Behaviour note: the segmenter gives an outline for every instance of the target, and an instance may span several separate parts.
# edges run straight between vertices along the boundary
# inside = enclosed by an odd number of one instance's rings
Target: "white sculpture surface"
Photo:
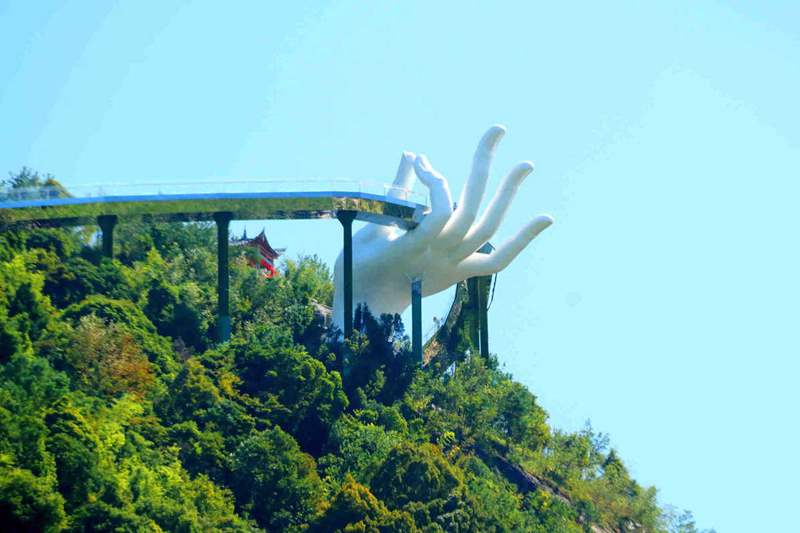
[[[373,315],[401,313],[411,304],[411,280],[422,279],[422,295],[427,296],[440,292],[467,278],[495,273],[505,268],[536,236],[554,222],[549,215],[537,215],[513,237],[500,245],[490,255],[475,252],[494,235],[524,178],[534,170],[530,161],[521,162],[509,172],[480,218],[478,212],[486,187],[492,161],[498,144],[507,129],[496,124],[484,134],[475,152],[471,172],[454,209],[447,180],[432,167],[426,156],[407,152],[403,153],[394,183],[396,189],[388,194],[398,196],[414,187],[415,176],[429,189],[431,206],[417,227],[409,231],[373,224],[368,225],[353,235],[353,304],[366,303]],[[335,265],[334,323],[341,329],[344,321],[343,270],[343,255],[341,252]]]

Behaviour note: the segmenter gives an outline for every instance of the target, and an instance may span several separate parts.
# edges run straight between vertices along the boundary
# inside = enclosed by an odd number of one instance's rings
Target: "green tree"
[[[351,476],[347,476],[339,491],[334,496],[330,505],[318,520],[309,530],[314,533],[366,532],[373,533],[412,533],[419,531],[410,514],[402,511],[391,511],[379,500],[373,495],[367,487],[356,482]]]
[[[23,255],[17,255],[9,261],[0,263],[0,323],[4,332],[0,337],[3,342],[0,346],[0,361],[11,356],[14,351],[30,349],[30,344],[42,337],[50,323],[54,310],[48,298],[42,294],[44,280],[42,275],[32,272],[28,269]]]
[[[127,393],[132,394],[140,398],[153,389],[156,380],[151,364],[132,334],[123,325],[113,322],[107,324],[95,315],[81,317],[79,323],[70,336],[71,343],[66,352],[66,364],[74,378],[73,382],[84,390],[106,396],[115,396]]]
[[[427,443],[416,446],[409,443],[401,443],[390,452],[385,462],[381,465],[371,483],[375,495],[394,508],[401,507],[411,502],[430,502],[437,499],[446,500],[463,487],[463,474],[448,463],[437,446]]]
[[[303,453],[292,436],[277,427],[253,435],[244,441],[235,452],[232,470],[234,492],[241,508],[246,511],[263,527],[270,531],[284,531],[297,530],[312,519],[321,511],[324,500],[324,487],[317,473],[315,461],[310,455]]]
[[[61,531],[66,525],[66,517],[63,507],[63,500],[60,494],[53,491],[50,480],[33,475],[30,471],[17,468],[0,468],[0,524],[4,531],[33,531],[54,532]]]
[[[67,393],[67,380],[64,375],[54,371],[46,361],[24,353],[17,353],[0,366],[0,524],[17,531],[58,531],[65,524],[64,501],[55,488],[56,474],[56,462],[46,447],[48,428],[45,421],[45,416],[52,405],[57,404]]]
[[[339,482],[350,476],[360,483],[369,484],[377,469],[387,458],[392,449],[402,441],[402,435],[393,431],[387,431],[383,428],[374,424],[364,424],[351,415],[345,415],[335,422],[331,430],[327,445],[328,453],[320,458],[320,464],[324,469],[326,475]]]
[[[494,424],[500,434],[511,442],[535,450],[542,449],[547,443],[549,439],[549,429],[546,423],[547,416],[545,412],[536,402],[536,397],[521,384],[506,379],[500,386],[497,417]]]
[[[100,457],[98,438],[90,424],[81,411],[68,401],[62,401],[54,412],[47,415],[45,419],[48,429],[46,448],[55,460],[58,490],[66,499],[68,510],[78,507],[96,495],[101,489],[100,476],[98,472]]]
[[[203,321],[200,309],[183,297],[180,288],[163,279],[152,279],[147,290],[146,303],[143,310],[146,316],[152,321],[160,335],[166,336],[178,339],[198,350],[203,350],[206,345],[205,334],[209,325]]]
[[[100,258],[97,265],[79,256],[73,256],[63,260],[51,253],[38,262],[40,267],[44,271],[45,277],[43,292],[48,295],[57,307],[62,308],[78,303],[87,297],[94,294],[106,296],[110,298],[131,300],[135,298],[134,290],[120,263],[106,258]]]
[[[248,329],[247,333],[232,339],[225,349],[232,355],[237,375],[242,379],[238,389],[247,395],[258,399],[264,412],[271,422],[276,423],[296,438],[307,451],[317,453],[324,444],[329,428],[347,406],[347,398],[344,394],[340,375],[335,372],[329,372],[321,362],[307,353],[303,347],[295,344],[287,328],[269,324]]]
[[[116,300],[98,295],[92,295],[79,303],[66,307],[61,317],[77,328],[82,317],[93,315],[107,323],[114,324],[130,333],[150,361],[154,363],[160,376],[174,376],[179,367],[175,360],[171,345],[168,339],[158,335],[156,328],[137,306],[126,300]]]
[[[159,527],[151,518],[137,514],[135,510],[129,506],[119,507],[118,505],[110,504],[102,500],[88,502],[80,507],[71,514],[72,529],[85,532],[97,532],[112,531],[116,532],[141,531],[158,531]]]
[[[354,315],[354,329],[359,332],[358,337],[348,344],[347,376],[346,385],[350,398],[358,398],[359,388],[369,398],[388,405],[402,397],[415,375],[418,365],[411,354],[409,342],[399,315],[384,315],[376,319],[366,306],[359,305]]]
[[[55,476],[55,462],[46,449],[47,426],[44,417],[68,392],[68,379],[64,374],[53,370],[46,360],[22,353],[18,353],[0,367],[0,456],[3,464],[11,465],[31,471],[33,475],[42,477]]]
[[[5,187],[13,191],[34,191],[42,189],[48,189],[58,197],[68,196],[66,189],[50,174],[42,174],[30,168],[23,166],[20,171],[16,173],[10,172],[9,177],[5,180],[0,181],[0,186]]]

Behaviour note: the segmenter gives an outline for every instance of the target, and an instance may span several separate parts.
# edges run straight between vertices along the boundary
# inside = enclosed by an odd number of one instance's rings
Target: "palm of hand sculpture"
[[[432,168],[426,156],[405,152],[402,157],[390,196],[398,196],[413,187],[415,176],[429,189],[431,207],[415,229],[404,232],[396,228],[369,224],[353,236],[353,300],[355,304],[366,303],[373,315],[402,313],[411,303],[410,282],[414,279],[422,279],[422,296],[436,294],[467,278],[493,274],[503,269],[541,232],[553,223],[549,215],[537,215],[513,237],[499,246],[492,254],[476,253],[496,232],[522,181],[533,169],[532,162],[521,162],[508,173],[480,219],[476,221],[496,148],[506,129],[496,124],[485,133],[476,149],[470,175],[454,208],[447,180]],[[341,328],[343,324],[343,255],[339,254],[335,267],[334,322]]]

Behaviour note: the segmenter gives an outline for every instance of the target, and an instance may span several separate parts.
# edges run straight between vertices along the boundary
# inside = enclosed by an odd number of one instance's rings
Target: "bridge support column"
[[[488,297],[491,286],[491,276],[482,276],[477,279],[477,299],[476,303],[477,307],[477,318],[479,333],[479,347],[481,356],[485,358],[489,357],[488,332]]]
[[[412,353],[415,359],[421,366],[423,362],[422,327],[422,313],[421,309],[422,293],[422,279],[418,278],[414,278],[411,282],[411,295],[412,317]]]
[[[229,242],[229,224],[232,219],[232,214],[229,212],[218,212],[213,215],[217,229],[218,251],[217,255],[218,263],[218,319],[217,323],[218,339],[220,343],[226,342],[230,339],[231,325],[229,306],[229,256],[228,252]]]
[[[468,293],[472,315],[472,320],[470,324],[470,335],[472,341],[479,350],[480,354],[485,358],[489,356],[488,333],[488,300],[491,289],[492,276],[479,276],[467,279]],[[493,252],[494,248],[490,243],[485,243],[478,251],[478,253],[489,254]]]
[[[114,228],[117,222],[117,215],[102,215],[97,217],[97,222],[101,229],[102,247],[102,252],[105,257],[113,258],[113,234]]]
[[[487,299],[490,288],[491,276],[481,276],[467,279],[467,286],[471,318],[468,331],[471,340],[475,347],[479,349],[481,356],[486,357],[489,355],[488,343],[488,318]]]
[[[343,281],[344,303],[344,332],[345,338],[351,338],[353,330],[353,287],[352,256],[352,225],[357,213],[353,211],[342,210],[338,211],[336,215],[343,227],[343,271],[344,277]]]
[[[480,313],[478,304],[479,302],[479,291],[478,276],[466,279],[468,299],[469,318],[467,323],[468,327],[467,331],[470,341],[476,349],[480,347],[480,321],[479,317]]]

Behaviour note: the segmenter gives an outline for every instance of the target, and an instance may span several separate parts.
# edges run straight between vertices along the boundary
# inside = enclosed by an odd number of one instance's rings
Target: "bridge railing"
[[[256,193],[303,193],[324,192],[373,194],[419,204],[427,204],[427,194],[375,181],[344,179],[301,179],[267,180],[202,180],[187,182],[131,183],[115,183],[89,184],[24,188],[0,187],[0,203],[12,208],[14,202],[22,202],[63,198],[93,198],[158,195]]]

